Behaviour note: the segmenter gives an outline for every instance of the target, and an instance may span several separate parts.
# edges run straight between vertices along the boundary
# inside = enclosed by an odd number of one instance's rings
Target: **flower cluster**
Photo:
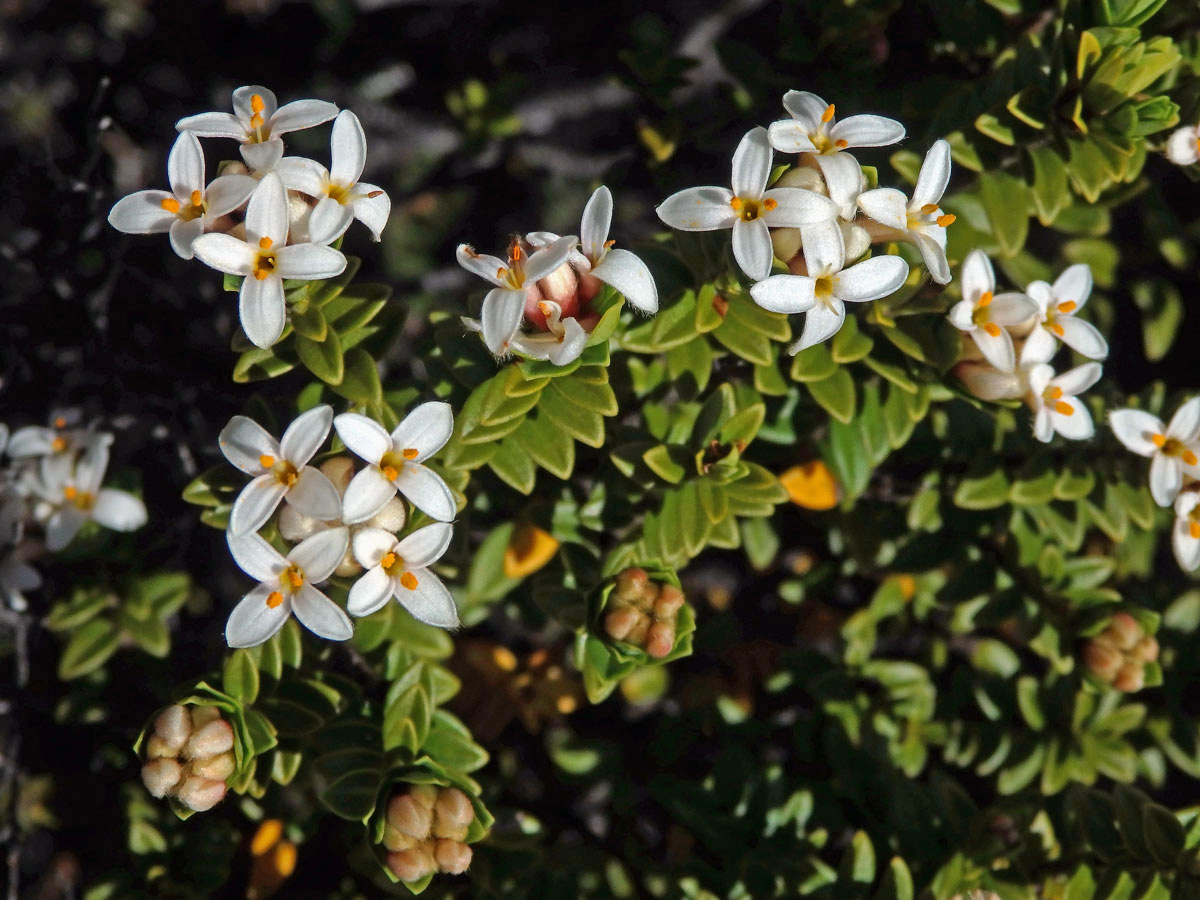
[[[868,189],[867,179],[850,149],[892,145],[905,137],[901,123],[878,115],[857,115],[837,122],[834,105],[809,92],[789,91],[782,100],[790,118],[750,130],[742,139],[733,157],[731,188],[712,186],[687,188],[670,196],[656,209],[663,222],[682,231],[731,230],[733,256],[743,273],[755,282],[750,291],[753,300],[767,310],[786,314],[806,312],[804,332],[789,349],[793,354],[833,337],[846,318],[845,303],[876,300],[895,292],[909,277],[909,264],[898,255],[868,256],[873,243],[907,242],[916,245],[934,281],[945,283],[951,279],[945,253],[946,229],[955,219],[939,207],[950,173],[950,146],[944,141],[936,142],[925,157],[912,198],[893,188]],[[771,183],[773,151],[797,154],[796,164]],[[789,274],[770,274],[777,259]]]
[[[614,248],[609,236],[613,207],[611,192],[601,185],[592,195],[584,209],[579,235],[562,236],[542,231],[511,239],[506,260],[477,252],[465,243],[456,248],[460,266],[496,285],[484,298],[480,319],[462,318],[465,327],[481,334],[487,348],[499,358],[513,351],[529,359],[548,360],[560,367],[576,360],[582,353],[600,316],[591,306],[605,283],[615,289],[640,313],[653,314],[658,310],[657,288],[646,264],[632,252]],[[522,331],[522,323],[529,325],[529,332]]]
[[[332,408],[323,404],[299,415],[278,440],[252,419],[236,415],[220,434],[220,449],[231,463],[252,478],[232,505],[227,540],[236,564],[259,582],[232,611],[225,630],[230,647],[253,647],[274,636],[292,614],[313,633],[330,640],[348,640],[353,630],[348,615],[317,586],[333,576],[360,576],[350,589],[347,608],[355,616],[370,615],[394,596],[414,617],[434,626],[453,628],[459,624],[452,594],[430,569],[450,544],[457,504],[445,481],[423,463],[446,443],[453,429],[453,416],[448,403],[429,402],[417,406],[390,434],[371,418],[350,412],[334,417]],[[332,456],[318,467],[309,465],[329,437],[332,426],[347,449],[368,463],[356,472],[348,456]],[[284,555],[257,532],[277,514],[278,534],[295,545]],[[398,539],[410,516],[398,494],[433,521]]]
[[[609,609],[604,620],[604,628],[610,637],[642,647],[651,657],[660,658],[667,656],[675,646],[677,616],[685,601],[684,593],[674,585],[653,583],[643,568],[630,568],[619,573],[609,601]]]
[[[89,521],[116,531],[134,531],[147,522],[147,511],[141,499],[125,491],[103,486],[113,435],[80,424],[77,412],[56,413],[48,427],[27,426],[10,433],[0,424],[0,457],[8,456],[8,465],[0,469],[0,596],[11,609],[25,608],[24,592],[41,586],[41,574],[28,563],[47,552],[54,553],[65,549]],[[41,535],[26,534],[34,526]]]
[[[1084,658],[1087,668],[1100,679],[1113,685],[1117,690],[1128,693],[1136,692],[1144,686],[1146,665],[1157,661],[1159,646],[1154,637],[1145,633],[1140,624],[1129,613],[1121,612],[1116,614],[1104,631],[1086,643],[1084,650]]]
[[[203,811],[210,809],[224,798],[228,779],[236,769],[233,728],[216,707],[189,707],[174,705],[159,713],[145,747],[146,761],[140,774],[147,789],[156,799],[171,795],[190,810]]]
[[[383,844],[387,852],[387,866],[398,879],[405,882],[415,882],[438,871],[450,874],[460,874],[466,871],[472,860],[472,850],[465,842],[468,830],[475,817],[475,811],[468,796],[457,788],[442,788],[420,783],[407,792],[394,794],[388,803]]]
[[[243,86],[233,92],[233,113],[213,112],[186,117],[177,123],[178,137],[167,159],[170,191],[145,190],[127,196],[114,205],[109,215],[110,225],[126,233],[168,232],[173,250],[184,259],[197,258],[218,271],[243,278],[239,293],[239,318],[246,335],[257,347],[268,348],[281,338],[288,321],[284,279],[314,280],[333,277],[345,270],[346,258],[329,244],[339,239],[356,217],[378,238],[390,213],[390,200],[382,188],[358,181],[365,165],[366,145],[363,129],[355,114],[322,100],[300,100],[279,107],[273,92],[262,86]],[[333,119],[330,168],[303,157],[284,157],[283,134],[318,125]],[[226,161],[219,176],[209,183],[200,138],[230,138],[240,142],[242,161]]]

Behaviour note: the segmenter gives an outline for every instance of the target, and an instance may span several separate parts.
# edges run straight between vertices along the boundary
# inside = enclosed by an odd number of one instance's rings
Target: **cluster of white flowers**
[[[147,522],[146,508],[139,498],[127,492],[103,486],[113,435],[80,425],[78,412],[65,412],[54,415],[50,427],[26,426],[9,434],[7,427],[0,423],[0,458],[7,456],[8,464],[0,468],[0,596],[10,608],[21,610],[26,606],[24,592],[40,587],[41,575],[29,562],[49,552],[54,553],[65,549],[88,521],[118,531],[135,531]],[[40,536],[32,535],[33,526],[41,532]]]
[[[589,306],[606,283],[618,291],[639,313],[652,314],[658,310],[657,288],[646,264],[632,252],[615,248],[608,238],[613,210],[612,194],[606,186],[598,187],[584,208],[579,235],[562,236],[549,232],[531,232],[510,242],[506,260],[479,253],[466,243],[457,247],[457,258],[462,267],[496,285],[484,298],[480,319],[462,318],[463,325],[480,334],[489,350],[498,358],[514,351],[527,358],[547,360],[561,367],[579,358],[600,316]],[[523,333],[523,322],[531,328]]]
[[[731,189],[713,186],[687,188],[670,196],[656,209],[663,222],[684,232],[731,229],[734,260],[752,281],[751,296],[762,308],[781,313],[807,313],[802,337],[789,348],[793,354],[833,337],[845,321],[845,302],[873,301],[895,292],[908,279],[909,265],[897,255],[866,257],[873,243],[910,242],[917,247],[933,280],[947,284],[950,274],[945,252],[947,227],[955,220],[939,208],[950,174],[950,147],[940,140],[928,151],[911,198],[893,188],[868,189],[861,167],[849,149],[892,145],[905,137],[905,127],[890,118],[862,114],[836,121],[834,105],[809,92],[789,91],[782,101],[791,118],[751,130],[743,138],[733,156]],[[795,164],[770,185],[774,151],[799,154]],[[774,258],[783,262],[790,274],[770,275]]]
[[[231,463],[254,479],[240,492],[231,509],[227,540],[236,563],[260,584],[244,596],[227,621],[226,637],[230,647],[254,647],[276,634],[293,612],[305,627],[327,640],[347,640],[353,631],[348,615],[315,586],[335,575],[358,578],[350,588],[346,609],[354,616],[370,615],[394,596],[417,620],[449,629],[458,626],[457,610],[449,590],[428,567],[440,558],[450,543],[457,506],[453,493],[438,474],[422,464],[445,444],[454,428],[450,405],[435,401],[416,406],[390,434],[371,418],[350,412],[335,417],[331,406],[320,405],[296,417],[278,440],[250,418],[236,415],[220,434],[220,449]],[[347,449],[367,463],[355,473],[355,463],[346,455],[331,456],[318,467],[308,465],[327,440],[332,425]],[[257,533],[278,511],[279,536],[294,544],[285,556]],[[397,539],[410,518],[404,500],[434,521]]]
[[[239,317],[245,334],[257,347],[268,348],[281,338],[288,318],[283,279],[313,280],[334,277],[346,268],[345,256],[328,245],[340,238],[355,217],[362,221],[377,241],[390,213],[390,200],[382,188],[359,181],[365,163],[367,142],[356,114],[322,100],[300,100],[279,107],[274,94],[263,86],[243,86],[233,92],[233,113],[212,112],[186,117],[176,124],[179,135],[167,159],[170,191],[144,190],[127,196],[114,205],[109,215],[110,225],[126,233],[168,232],[173,250],[184,259],[197,258],[218,271],[243,277],[239,295]],[[318,125],[333,119],[330,168],[307,158],[284,156],[283,134]],[[200,137],[239,140],[242,160],[224,163],[219,176],[208,184]]]

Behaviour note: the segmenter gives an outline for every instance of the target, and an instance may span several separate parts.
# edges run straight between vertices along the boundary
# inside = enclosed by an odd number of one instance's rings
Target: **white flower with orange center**
[[[111,444],[113,438],[111,434],[90,431],[79,426],[80,415],[77,409],[53,414],[50,427],[34,426],[25,426],[13,432],[8,442],[7,454],[14,459],[23,459],[75,454],[84,447],[98,441]]]
[[[494,256],[478,253],[467,244],[460,244],[455,254],[461,266],[496,285],[484,298],[480,319],[477,325],[464,320],[468,327],[481,332],[486,346],[495,356],[502,357],[510,351],[513,339],[518,334],[525,311],[527,289],[562,266],[575,249],[579,239],[573,234],[556,239],[548,246],[529,253],[518,238],[510,242],[507,263]]]
[[[1179,494],[1173,507],[1176,517],[1172,533],[1172,547],[1178,563],[1184,571],[1191,572],[1200,567],[1200,491],[1189,490]]]
[[[377,242],[390,214],[391,204],[388,195],[376,185],[359,181],[366,162],[366,139],[361,123],[353,112],[343,109],[334,120],[331,137],[331,164],[328,170],[315,161],[299,157],[284,157],[275,168],[285,186],[318,199],[308,218],[308,230],[311,240],[316,243],[329,243],[343,234],[355,218],[363,222]]]
[[[1182,486],[1184,474],[1200,479],[1200,396],[1185,402],[1176,412],[1167,426],[1160,419],[1142,410],[1124,409],[1110,413],[1109,422],[1115,436],[1132,452],[1152,459],[1149,477],[1151,494],[1158,505],[1166,507],[1174,502]]]
[[[879,188],[863,192],[858,197],[858,208],[871,220],[882,225],[883,229],[877,228],[869,221],[860,221],[875,240],[907,240],[916,246],[932,279],[939,284],[948,284],[951,276],[946,255],[946,230],[955,220],[955,215],[944,212],[939,206],[951,173],[951,153],[949,143],[939,139],[931,147],[923,161],[911,200],[898,190],[891,188]]]
[[[838,207],[829,198],[802,188],[767,188],[772,166],[772,151],[766,129],[758,127],[747,133],[739,143],[732,162],[732,189],[710,186],[687,188],[668,197],[656,209],[661,220],[670,227],[693,232],[732,229],[732,251],[738,265],[749,278],[760,282],[770,274],[773,256],[770,227],[798,228],[833,220],[838,214]]]
[[[45,524],[46,546],[52,553],[65,548],[88,520],[115,531],[135,531],[147,522],[147,511],[142,500],[126,491],[101,487],[109,461],[109,444],[112,436],[100,435],[88,441],[77,461],[66,455],[45,458],[40,477],[29,484],[44,501],[52,505],[52,510]]]
[[[1055,432],[1071,440],[1089,440],[1094,434],[1094,424],[1086,406],[1078,399],[1078,395],[1090,388],[1098,381],[1102,373],[1101,365],[1093,362],[1079,366],[1057,376],[1048,364],[1036,364],[1028,372],[1029,392],[1026,399],[1034,413],[1034,434],[1039,441],[1049,442]]]
[[[222,452],[231,463],[254,478],[241,492],[233,504],[229,525],[230,534],[238,536],[257,531],[272,515],[284,499],[301,514],[323,521],[336,519],[341,513],[341,499],[334,485],[317,468],[306,465],[327,439],[333,418],[333,409],[327,405],[320,405],[302,414],[292,422],[278,441],[256,422],[246,416],[234,416],[220,434],[219,443]]]
[[[1167,141],[1165,152],[1168,160],[1177,165],[1185,166],[1194,164],[1200,160],[1200,127],[1192,126],[1184,126],[1173,132]]]
[[[286,306],[283,279],[317,280],[336,276],[346,268],[345,256],[333,248],[315,243],[287,245],[288,227],[288,204],[285,188],[274,173],[264,176],[249,202],[245,222],[246,240],[223,234],[205,234],[195,241],[195,254],[202,262],[222,272],[244,277],[239,293],[239,318],[247,336],[257,347],[268,348],[281,337],[286,323]]]
[[[345,413],[334,418],[334,426],[346,447],[368,463],[350,482],[343,497],[343,521],[348,525],[364,522],[378,513],[397,492],[433,519],[446,522],[454,518],[457,508],[453,493],[438,474],[421,463],[443,447],[453,432],[453,415],[449,403],[432,401],[418,405],[389,433],[375,421],[361,414]]]
[[[381,529],[368,528],[361,531],[353,538],[353,551],[356,559],[367,570],[350,589],[346,607],[353,616],[366,616],[378,611],[393,597],[419,621],[441,628],[457,628],[460,622],[451,593],[429,567],[444,554],[452,539],[452,526],[444,523],[435,523],[419,529],[399,540],[391,533]]]
[[[821,171],[831,199],[836,203],[844,217],[850,217],[856,200],[865,182],[859,163],[847,150],[858,147],[878,147],[896,143],[905,137],[906,131],[902,124],[892,119],[876,115],[855,115],[838,122],[835,117],[835,107],[811,92],[789,91],[783,98],[783,105],[792,118],[775,122],[769,128],[769,142],[775,150],[786,153],[812,154]]]
[[[293,612],[301,624],[320,637],[330,640],[342,641],[352,637],[353,628],[349,618],[341,608],[314,586],[327,580],[341,562],[348,548],[348,531],[344,527],[322,531],[296,545],[285,557],[258,534],[250,534],[239,537],[227,534],[228,544],[235,561],[242,570],[261,583],[243,597],[229,617],[225,632],[227,643],[234,648],[252,647],[263,643],[279,631]]]
[[[1025,321],[1036,313],[1036,307],[1028,297],[1017,292],[995,295],[995,274],[989,259],[981,250],[972,250],[963,263],[961,281],[963,299],[950,309],[949,318],[953,325],[971,336],[988,362],[1001,372],[1012,372],[1015,366],[1015,353],[1011,336],[1005,328]]]
[[[1088,359],[1103,360],[1108,354],[1108,346],[1105,339],[1093,325],[1076,317],[1076,313],[1084,307],[1092,290],[1092,274],[1089,265],[1081,263],[1069,267],[1061,273],[1052,286],[1043,281],[1034,281],[1027,286],[1026,294],[1038,307],[1038,320],[1022,348],[1021,365],[1050,361],[1057,350],[1059,340]]]
[[[845,252],[841,230],[836,221],[803,229],[803,252],[808,275],[773,275],[752,286],[750,293],[756,304],[770,311],[788,314],[802,312],[807,313],[802,337],[788,349],[792,355],[830,338],[841,328],[845,318],[845,302],[864,302],[878,299],[894,292],[904,283],[909,271],[908,263],[898,256],[890,255],[875,256],[843,270]]]
[[[269,171],[282,158],[283,150],[281,135],[321,124],[334,118],[338,112],[336,104],[314,99],[297,100],[279,107],[274,93],[265,87],[252,85],[240,87],[233,91],[233,113],[211,112],[185,117],[176,123],[177,130],[190,132],[200,137],[223,137],[240,141],[242,157],[250,167],[258,172]]]

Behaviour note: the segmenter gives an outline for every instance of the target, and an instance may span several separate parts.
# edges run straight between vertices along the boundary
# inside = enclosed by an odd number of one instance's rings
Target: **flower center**
[[[273,245],[272,239],[268,237],[262,237],[259,242],[259,247],[253,268],[253,274],[256,279],[261,281],[273,274],[277,266],[277,258],[275,253],[270,252]]]
[[[1164,456],[1182,458],[1183,462],[1194,467],[1198,462],[1197,454],[1178,439],[1155,433],[1152,437],[1153,442]]]
[[[756,220],[765,212],[773,211],[779,205],[773,198],[759,199],[736,196],[730,200],[730,204],[741,220],[747,222]]]
[[[814,290],[815,299],[831,310],[833,309],[832,299],[834,295],[833,286],[833,279],[832,275],[825,275],[815,279]]]
[[[993,300],[993,291],[985,291],[980,297],[976,303],[972,318],[973,323],[984,330],[992,337],[998,337],[1001,332],[1000,327],[990,320],[990,312],[989,307]]]
[[[190,202],[186,206],[181,204],[176,198],[170,197],[163,199],[160,204],[163,209],[174,214],[184,221],[188,221],[203,217],[208,209],[203,192],[199,190],[192,190],[190,197]]]
[[[84,491],[80,491],[72,485],[69,485],[64,488],[63,493],[64,499],[71,503],[80,510],[85,511],[90,510],[94,504],[95,498],[91,493]]]
[[[519,238],[514,237],[510,242],[508,253],[508,266],[498,269],[497,278],[504,282],[513,290],[520,290],[524,288],[525,277],[524,270],[525,252],[521,246]]]
[[[910,231],[921,227],[935,226],[945,228],[952,224],[956,221],[956,216],[952,214],[942,214],[939,206],[935,203],[927,203],[915,212],[911,210],[907,213],[907,223]]]
[[[1063,394],[1063,390],[1059,387],[1051,385],[1044,389],[1042,396],[1044,403],[1059,414],[1068,416],[1073,414],[1075,410],[1070,404],[1062,400]]]
[[[264,454],[259,457],[259,463],[273,474],[277,482],[289,487],[295,484],[298,478],[297,468],[287,460],[276,460],[273,456]]]
[[[325,186],[325,193],[340,204],[344,205],[356,199],[351,194],[352,186],[345,186],[331,182]]]
[[[305,579],[303,571],[299,566],[293,564],[283,571],[279,577],[280,582],[287,592],[293,593],[304,585]]]
[[[263,114],[265,107],[265,103],[261,95],[254,94],[251,99],[251,105],[252,115],[250,121],[250,125],[254,133],[248,136],[249,142],[254,143],[264,142],[270,138],[269,129],[264,131],[265,120]]]
[[[378,464],[382,473],[389,481],[393,481],[397,478],[405,463],[415,460],[419,455],[419,451],[414,448],[405,448],[398,454],[394,452],[385,453]]]
[[[419,582],[413,573],[405,570],[405,561],[393,551],[389,551],[381,560],[380,564],[389,577],[398,578],[402,586],[408,590],[413,590],[417,587]]]

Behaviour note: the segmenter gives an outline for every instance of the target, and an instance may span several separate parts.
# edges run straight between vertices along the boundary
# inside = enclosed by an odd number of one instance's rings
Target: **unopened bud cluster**
[[[1144,685],[1144,670],[1146,665],[1157,660],[1159,647],[1155,638],[1147,634],[1133,617],[1126,613],[1117,613],[1105,630],[1088,642],[1084,649],[1084,658],[1087,668],[1094,674],[1120,691],[1130,693],[1140,690]]]
[[[663,658],[671,652],[675,644],[677,615],[686,600],[683,592],[673,585],[652,582],[643,568],[628,568],[617,574],[615,586],[608,602],[608,611],[604,619],[604,629],[610,637],[639,646],[653,658]]]
[[[465,872],[471,863],[472,851],[465,841],[469,827],[475,818],[474,808],[466,794],[459,789],[424,784],[412,786],[407,792],[394,794],[388,804],[383,844],[387,851],[386,865],[400,881],[413,882],[435,873],[458,874]]]
[[[147,760],[142,769],[142,781],[154,797],[172,796],[193,811],[206,811],[222,800],[226,792],[226,782],[236,768],[233,751],[234,735],[230,723],[222,718],[217,708],[174,705],[159,714],[145,748]]]

